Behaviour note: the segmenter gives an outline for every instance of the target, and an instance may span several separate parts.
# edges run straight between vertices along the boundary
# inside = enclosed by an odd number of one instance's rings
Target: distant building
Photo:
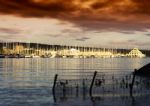
[[[140,57],[141,58],[147,56],[141,52],[138,48],[134,48],[134,49],[130,51],[127,55],[129,57]]]

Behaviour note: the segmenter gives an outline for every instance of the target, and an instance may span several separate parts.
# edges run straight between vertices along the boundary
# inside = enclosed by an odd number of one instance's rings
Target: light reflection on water
[[[100,104],[105,105],[118,105],[124,103],[123,105],[127,105],[130,100],[129,97],[125,97],[119,98],[121,97],[111,98],[107,99],[106,97],[100,98],[102,99],[101,103],[100,101],[95,103],[91,102],[89,98],[83,100],[78,97],[78,98],[71,99],[57,104],[53,102],[53,96],[51,90],[53,83],[54,76],[56,73],[60,75],[66,75],[66,78],[70,79],[74,77],[70,76],[67,75],[72,75],[76,78],[78,79],[82,78],[86,76],[88,72],[92,72],[96,71],[106,73],[112,73],[117,71],[120,72],[122,71],[127,72],[132,72],[135,68],[137,69],[150,62],[150,58],[132,58],[134,59],[128,58],[108,58],[104,59],[100,58],[98,59],[94,58],[80,59],[74,59],[68,58],[70,59],[52,58],[39,58],[37,59],[0,59],[0,106],[45,106],[62,105],[66,106],[66,104],[75,106],[75,105],[79,106],[80,105],[94,105],[96,106]],[[146,103],[147,101],[143,98],[148,98],[145,96],[139,96],[135,99],[139,100],[138,102],[139,106],[140,106],[140,102],[141,98]],[[128,105],[132,105],[132,102],[131,104]]]

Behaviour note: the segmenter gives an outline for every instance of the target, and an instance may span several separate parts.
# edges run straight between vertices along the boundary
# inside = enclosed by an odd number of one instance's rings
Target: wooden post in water
[[[54,78],[54,81],[52,91],[54,99],[54,102],[56,102],[55,92],[55,88],[57,80],[58,74],[56,74]]]
[[[130,96],[132,96],[133,91],[133,87],[135,79],[136,71],[138,70],[135,69],[133,73],[133,76],[131,84],[129,85],[130,89]]]
[[[91,98],[92,96],[92,90],[94,82],[96,77],[97,71],[95,71],[94,74],[90,87],[89,92]]]

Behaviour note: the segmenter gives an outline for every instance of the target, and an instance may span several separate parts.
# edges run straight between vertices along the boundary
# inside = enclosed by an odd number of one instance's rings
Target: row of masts
[[[92,57],[104,57],[102,58],[111,57],[122,57],[126,56],[126,54],[130,51],[126,50],[118,51],[117,49],[113,49],[93,47],[75,46],[57,45],[53,45],[33,43],[29,43],[11,42],[3,42],[5,43],[0,43],[0,51],[2,55],[9,56],[11,55],[12,57],[18,55],[16,56],[23,57],[51,57],[49,58],[57,57],[61,57],[66,58],[64,57],[80,58],[85,57],[83,58]],[[123,51],[125,52],[122,52]]]

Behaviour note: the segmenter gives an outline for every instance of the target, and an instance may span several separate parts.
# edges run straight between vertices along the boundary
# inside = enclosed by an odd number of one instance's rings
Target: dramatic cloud
[[[132,47],[140,46],[142,48],[149,48],[150,18],[150,4],[149,0],[0,0],[0,40],[14,41],[37,42],[50,44],[83,45],[103,46],[110,47],[115,45],[117,47],[125,47],[128,45],[132,45]]]
[[[60,20],[64,20],[73,23],[78,26],[86,30],[90,30],[109,31],[147,31],[147,29],[150,29],[150,4],[149,0],[0,0],[0,13],[3,14],[10,14],[22,17],[40,17],[55,18]]]

